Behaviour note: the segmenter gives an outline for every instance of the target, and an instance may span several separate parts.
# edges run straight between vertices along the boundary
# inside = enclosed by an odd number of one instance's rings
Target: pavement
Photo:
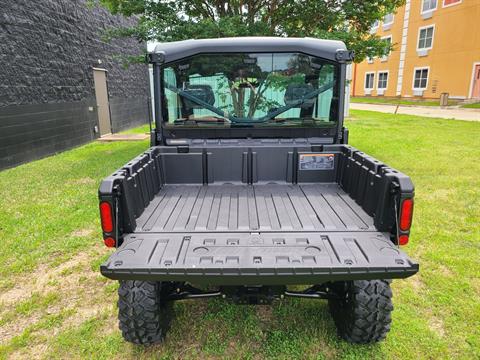
[[[99,141],[105,142],[120,141],[135,141],[144,140],[149,138],[149,134],[125,134],[118,133],[114,134],[108,134],[103,136],[96,140]]]
[[[473,121],[480,121],[480,110],[476,109],[466,109],[455,107],[450,107],[446,108],[433,106],[434,107],[420,106],[408,106],[396,105],[380,104],[350,103],[350,109],[376,111],[386,113],[391,113],[404,114],[428,117],[460,120]]]

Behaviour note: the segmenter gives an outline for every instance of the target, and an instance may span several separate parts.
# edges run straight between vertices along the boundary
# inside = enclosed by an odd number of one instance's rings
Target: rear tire
[[[136,344],[149,345],[161,342],[164,338],[170,323],[172,310],[170,302],[165,301],[166,288],[167,286],[160,282],[140,281],[127,280],[125,281],[120,281],[118,306],[119,312],[119,327],[125,340]]]
[[[351,343],[364,344],[377,342],[383,340],[390,329],[392,305],[392,292],[390,286],[390,281],[382,280],[361,280],[357,281],[343,282],[334,283],[332,287],[340,294],[344,295],[342,299],[329,299],[329,307],[338,332],[339,336]]]

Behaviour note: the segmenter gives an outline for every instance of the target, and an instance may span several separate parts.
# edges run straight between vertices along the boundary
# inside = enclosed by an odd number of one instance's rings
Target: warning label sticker
[[[334,169],[334,154],[327,154],[321,153],[323,154],[299,154],[299,170],[330,170]]]

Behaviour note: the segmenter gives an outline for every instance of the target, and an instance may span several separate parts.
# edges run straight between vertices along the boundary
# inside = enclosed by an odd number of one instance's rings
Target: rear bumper
[[[419,265],[393,244],[385,234],[377,232],[319,232],[314,233],[202,233],[182,234],[166,233],[132,234],[127,236],[124,242],[101,267],[101,273],[108,278],[118,280],[139,280],[188,282],[196,284],[229,285],[273,285],[318,284],[331,281],[360,280],[404,278],[414,275],[419,269]]]

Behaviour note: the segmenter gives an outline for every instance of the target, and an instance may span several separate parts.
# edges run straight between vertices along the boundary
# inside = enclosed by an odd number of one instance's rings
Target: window
[[[443,7],[447,7],[452,6],[458,4],[459,4],[463,1],[461,0],[443,0]]]
[[[427,88],[428,80],[429,68],[416,68],[414,71],[414,80],[413,89],[416,90],[424,90]]]
[[[383,24],[385,25],[389,25],[393,23],[394,19],[394,14],[392,13],[385,15],[383,19]]]
[[[299,53],[233,53],[223,54],[215,53],[195,55],[164,65],[163,72],[162,92],[166,100],[163,107],[167,121],[164,126],[172,128],[189,127],[250,127],[330,127],[338,120],[338,113],[335,107],[339,97],[339,65],[320,58]]]
[[[431,49],[433,45],[434,27],[435,26],[429,26],[427,27],[419,28],[419,33],[417,49],[420,50],[426,50]]]
[[[437,7],[437,0],[423,0],[421,13],[424,13],[432,11],[436,9]]]
[[[388,80],[388,71],[383,71],[378,73],[378,80],[377,89],[385,89],[387,88]]]
[[[374,87],[374,81],[375,73],[366,73],[365,76],[365,89],[373,89]]]
[[[385,55],[381,57],[381,61],[386,61],[391,52],[390,49],[390,48],[392,41],[392,36],[387,36],[389,37],[383,37],[382,40],[385,41],[386,45],[385,46],[386,51],[388,51]]]
[[[377,30],[379,26],[379,22],[377,19],[372,25],[370,29],[370,33],[375,33]]]

